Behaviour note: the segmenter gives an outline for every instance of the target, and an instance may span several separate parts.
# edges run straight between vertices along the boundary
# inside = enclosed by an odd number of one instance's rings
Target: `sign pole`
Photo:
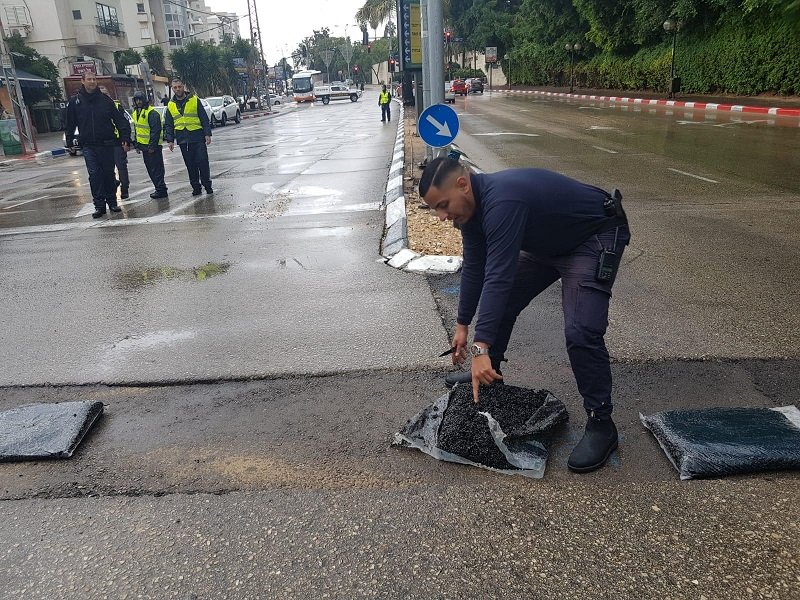
[[[444,26],[442,0],[428,0],[428,8],[427,6],[429,33],[428,39],[430,82],[430,105],[444,104],[444,44],[443,40]],[[433,154],[438,157],[442,155],[442,151],[437,149]]]

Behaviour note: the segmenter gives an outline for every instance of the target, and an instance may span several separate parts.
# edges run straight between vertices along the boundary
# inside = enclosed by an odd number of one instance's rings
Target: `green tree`
[[[24,40],[17,32],[6,38],[8,50],[13,53],[16,67],[49,80],[48,88],[40,89],[22,88],[24,101],[29,106],[43,100],[53,99],[59,100],[63,97],[59,83],[59,73],[57,67],[49,58],[42,56],[34,49],[26,45]]]
[[[117,74],[125,74],[125,67],[131,65],[135,65],[142,62],[142,58],[138,51],[134,49],[128,49],[120,51],[114,52],[114,60]]]
[[[223,78],[221,69],[223,67],[219,50],[216,46],[196,41],[192,41],[171,53],[171,61],[174,69],[187,85],[200,96],[207,96],[215,94]]]
[[[149,66],[157,75],[165,77],[168,76],[165,65],[165,55],[163,49],[158,45],[151,45],[144,48],[142,52],[142,56],[147,62]]]

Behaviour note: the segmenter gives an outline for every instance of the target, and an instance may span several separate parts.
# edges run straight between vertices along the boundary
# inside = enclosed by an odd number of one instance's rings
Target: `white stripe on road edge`
[[[715,180],[698,175],[687,172],[672,168],[668,168],[668,170],[684,175],[691,177],[711,183],[717,184],[720,182]]]
[[[593,146],[593,148],[606,152],[610,154],[617,154],[618,152],[613,150],[598,146]]]
[[[386,188],[387,192],[397,188],[401,188],[403,183],[402,176],[398,176],[388,181]]]
[[[3,207],[2,210],[9,210],[18,206],[20,206],[28,203],[33,202],[47,198],[49,197],[47,196],[41,196],[36,198],[23,201],[6,207]]]

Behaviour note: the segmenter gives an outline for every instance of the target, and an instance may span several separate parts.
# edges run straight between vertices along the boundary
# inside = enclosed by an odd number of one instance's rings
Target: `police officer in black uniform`
[[[168,197],[168,191],[164,180],[165,172],[163,157],[163,132],[161,118],[158,111],[152,108],[145,93],[141,91],[135,91],[133,98],[135,109],[133,115],[135,129],[136,147],[142,154],[145,166],[155,189],[149,196],[154,199],[161,199]]]
[[[131,133],[129,122],[116,107],[113,100],[99,89],[95,73],[83,73],[82,78],[82,88],[70,99],[66,113],[65,138],[69,147],[81,146],[89,177],[89,181],[95,209],[92,218],[99,218],[106,214],[106,204],[112,212],[120,212],[116,198],[115,157],[115,147],[120,146],[126,153],[129,148]]]
[[[471,349],[472,369],[459,382],[471,383],[476,403],[479,397],[479,385],[503,381],[500,369],[518,314],[539,294],[560,279],[567,352],[588,419],[584,435],[569,457],[568,466],[574,472],[586,472],[601,468],[618,444],[618,434],[612,418],[612,379],[609,357],[604,341],[612,288],[622,254],[631,237],[620,196],[545,169],[514,169],[488,174],[471,174],[457,161],[443,156],[428,163],[420,181],[420,195],[441,220],[452,220],[462,233],[464,253],[456,331],[452,343],[454,362],[461,362],[467,353],[469,330],[480,305]]]

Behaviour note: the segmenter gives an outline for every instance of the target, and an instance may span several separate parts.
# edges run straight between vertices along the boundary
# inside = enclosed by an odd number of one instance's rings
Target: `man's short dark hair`
[[[428,164],[423,172],[419,185],[419,190],[420,196],[425,197],[431,187],[439,187],[451,174],[463,171],[464,167],[459,161],[444,156],[435,159]]]
[[[171,80],[171,84],[178,83],[183,83],[183,81],[180,77],[176,76],[174,76]]]

